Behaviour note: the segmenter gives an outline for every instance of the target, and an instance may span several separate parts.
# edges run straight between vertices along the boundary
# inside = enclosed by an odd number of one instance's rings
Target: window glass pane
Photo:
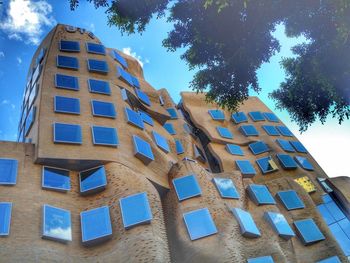
[[[279,136],[280,134],[276,127],[274,126],[267,125],[263,125],[262,127],[268,135],[273,136]]]
[[[151,116],[145,112],[141,111],[139,111],[139,113],[143,122],[148,124],[152,126],[154,125],[154,124],[153,120]]]
[[[135,156],[141,160],[144,164],[148,164],[155,159],[152,151],[152,149],[149,143],[137,136],[133,135],[133,139]]]
[[[11,185],[16,184],[17,179],[18,161],[14,159],[8,159],[0,158],[0,184],[7,185],[7,184]]]
[[[31,82],[33,86],[35,84],[41,73],[42,67],[39,63],[35,69],[33,73]]]
[[[217,120],[221,121],[225,120],[225,116],[223,112],[224,111],[218,110],[208,110],[208,114],[209,113],[213,120]]]
[[[274,199],[268,189],[266,185],[264,185],[250,184],[247,188],[248,193],[253,202],[259,205],[276,204],[275,200]]]
[[[178,117],[177,112],[175,108],[168,108],[166,109],[169,114],[172,120],[173,119],[178,119]]]
[[[238,155],[242,156],[244,155],[243,151],[240,146],[233,144],[226,144],[226,149],[230,154],[234,155]]]
[[[296,191],[292,190],[289,190],[285,191],[281,191],[277,193],[277,196],[281,201],[287,210],[303,209],[305,206],[303,202],[298,195]]]
[[[233,214],[238,222],[240,226],[241,234],[246,237],[253,238],[259,237],[261,236],[260,232],[255,223],[250,213],[239,208],[231,208],[231,210]]]
[[[195,144],[193,145],[194,149],[194,157],[201,162],[204,163],[206,162],[206,159],[204,154],[202,150]]]
[[[281,237],[287,240],[288,240],[295,236],[295,235],[284,216],[282,214],[273,212],[265,212],[264,216],[265,218],[270,224],[276,233]]]
[[[292,133],[287,127],[283,126],[277,126],[277,128],[279,131],[283,136],[292,137],[293,135]]]
[[[77,70],[79,67],[79,63],[77,58],[76,57],[64,56],[58,55],[57,58],[57,67],[62,68],[72,69]]]
[[[166,123],[162,126],[167,130],[168,133],[172,135],[176,135],[176,132],[174,128],[172,123]]]
[[[216,128],[220,136],[224,138],[233,139],[233,136],[231,132],[228,128],[219,126],[216,127]]]
[[[176,150],[177,154],[181,154],[184,153],[184,149],[182,144],[180,140],[176,139],[175,138],[175,142]]]
[[[10,232],[11,217],[12,207],[12,203],[6,202],[0,202],[0,236],[8,236]]]
[[[106,54],[105,49],[105,47],[103,45],[95,43],[86,43],[86,48],[88,53],[99,54],[105,55]]]
[[[338,256],[332,256],[334,257],[330,257],[317,262],[315,263],[341,263],[341,262]]]
[[[90,72],[100,73],[104,74],[108,73],[108,66],[107,62],[103,60],[89,59],[88,60],[88,68]]]
[[[91,79],[88,80],[89,91],[93,93],[96,93],[109,95],[111,94],[110,85],[109,87],[109,82],[101,80]]]
[[[134,76],[130,74],[131,79],[134,87],[138,88],[139,90],[140,88],[140,84],[138,79]]]
[[[131,76],[128,72],[121,68],[122,67],[117,66],[117,77],[124,81],[131,86],[133,86],[134,85],[133,80]]]
[[[336,240],[346,256],[350,256],[350,240],[346,235],[339,225],[340,224],[335,223],[331,225],[330,224],[329,228],[331,231]]]
[[[42,173],[42,187],[45,189],[53,190],[66,191],[70,190],[70,182],[69,171],[67,170],[60,169],[49,167],[45,167],[44,165]]]
[[[317,207],[320,213],[327,224],[328,225],[335,223],[336,221],[325,205],[326,204],[320,204],[322,205],[318,205]]]
[[[48,239],[59,241],[67,242],[68,241],[72,241],[71,218],[70,211],[47,205],[43,205],[43,232],[42,237]]]
[[[38,55],[36,60],[36,64],[40,64],[45,56],[46,52],[46,49],[45,48],[41,48],[41,49]]]
[[[81,128],[79,125],[69,124],[59,123],[55,123],[54,126],[54,142],[57,143],[64,143],[81,144],[82,142],[82,135]]]
[[[135,92],[137,96],[141,101],[142,102],[147,105],[150,106],[151,106],[151,103],[149,98],[147,94],[138,89],[135,89]]]
[[[64,113],[76,114],[80,114],[80,100],[76,98],[72,98],[59,96],[55,96],[54,98],[55,112]]]
[[[278,170],[278,168],[276,164],[271,157],[272,156],[266,156],[268,157],[264,157],[257,160],[256,161],[262,173],[264,174],[276,171]]]
[[[285,154],[278,154],[276,155],[280,163],[284,169],[296,169],[297,167],[297,165],[293,158],[289,155]]]
[[[119,142],[118,143],[117,129],[110,127],[94,126],[92,127],[93,143],[96,145],[101,145],[112,146],[117,147]]]
[[[55,77],[55,82],[56,88],[68,89],[73,90],[79,90],[78,78],[73,76],[64,75],[60,74],[56,74]]]
[[[248,136],[258,136],[259,134],[259,133],[253,125],[242,125],[240,128],[240,129],[243,134],[243,135]]]
[[[270,112],[264,112],[263,114],[268,121],[273,122],[279,122],[279,120],[275,114]]]
[[[198,182],[195,176],[196,175],[188,175],[186,176],[180,177],[172,180],[175,190],[179,200],[180,201],[201,195],[201,190]]]
[[[292,146],[294,147],[297,152],[303,153],[307,153],[307,151],[305,147],[303,146],[301,142],[297,141],[289,141]]]
[[[122,216],[123,224],[126,229],[141,224],[149,223],[152,219],[152,214],[146,192],[142,193],[139,193],[132,195],[119,199],[119,202]]]
[[[238,113],[233,113],[231,117],[232,117],[232,119],[236,124],[244,122],[247,122],[248,120],[248,119],[245,113],[243,112],[236,112]]]
[[[61,40],[60,43],[60,51],[75,52],[79,52],[80,50],[80,45],[78,41],[73,41]]]
[[[124,67],[127,68],[128,66],[126,61],[117,51],[113,50],[111,52],[112,57],[117,61]]]
[[[25,133],[24,131],[25,136],[27,136],[34,122],[36,113],[36,107],[32,107],[29,113],[28,114],[25,125]]]
[[[240,171],[241,171],[242,175],[255,175],[256,173],[256,171],[253,166],[250,162],[249,160],[236,160],[236,164]]]
[[[136,112],[131,109],[130,109],[126,107],[125,109],[125,113],[127,121],[130,124],[141,129],[144,129],[144,124],[142,119],[140,115]]]
[[[158,147],[166,153],[170,152],[170,150],[167,139],[158,133],[154,131],[152,131],[152,133],[154,140]]]
[[[219,193],[222,198],[226,198],[239,199],[240,196],[232,180],[227,178],[213,178],[213,181]]]
[[[339,207],[334,201],[330,202],[325,204],[325,205],[330,213],[331,213],[335,220],[337,221],[341,220],[345,218],[345,215]]]
[[[284,151],[289,152],[295,152],[294,148],[292,146],[289,142],[289,141],[281,139],[277,139],[276,141]]]
[[[165,103],[164,102],[164,101],[163,97],[160,95],[159,98],[159,102],[162,107]]]
[[[100,101],[92,100],[91,102],[93,115],[96,116],[105,117],[114,118],[116,117],[116,113],[114,104],[113,103]]]
[[[306,170],[314,171],[312,170],[314,170],[313,165],[309,162],[307,158],[300,156],[294,156],[294,158],[299,165],[301,167]]]
[[[246,262],[251,263],[274,263],[273,258],[270,256],[264,256],[262,257],[252,258],[248,259],[248,261]]]
[[[270,150],[267,144],[262,141],[257,141],[259,142],[256,142],[249,144],[249,148],[252,152],[255,155],[262,154],[260,153],[268,152]]]
[[[265,119],[264,115],[262,113],[258,111],[253,111],[255,112],[250,112],[248,113],[252,120],[255,121],[264,121]]]
[[[196,210],[188,212],[183,214],[184,221],[188,231],[191,240],[195,240],[211,235],[216,234],[218,231],[208,209],[207,208],[203,208],[203,209]]]
[[[343,218],[345,219],[340,220],[338,223],[341,228],[350,240],[350,222],[348,218]]]
[[[81,212],[80,216],[81,218],[81,222],[82,240],[83,244],[87,245],[91,245],[99,243],[106,240],[110,238],[112,234],[112,229],[110,215],[108,206],[104,206],[98,208]]]
[[[83,194],[87,194],[99,192],[105,189],[107,182],[106,174],[104,166],[100,166],[100,167],[95,168],[84,171],[79,173],[80,189],[80,193]]]
[[[313,219],[305,219],[303,220],[299,220],[294,222],[294,224],[296,228],[297,233],[304,245],[308,245],[325,239],[324,235],[322,233],[317,226]]]

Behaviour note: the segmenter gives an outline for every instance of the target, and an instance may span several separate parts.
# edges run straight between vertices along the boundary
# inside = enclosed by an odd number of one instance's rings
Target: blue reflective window
[[[93,43],[90,42],[86,43],[86,48],[88,53],[99,54],[104,55],[106,54],[105,47],[101,44]]]
[[[250,162],[249,160],[236,160],[236,164],[240,171],[241,171],[242,175],[251,175],[251,176],[256,174],[256,171],[253,166]]]
[[[126,89],[122,88],[120,89],[121,93],[121,94],[123,101],[128,101],[129,99],[128,95],[128,91]]]
[[[109,71],[107,62],[103,60],[89,59],[88,60],[88,70],[91,72],[106,74],[109,72],[107,71]]]
[[[166,153],[170,152],[170,149],[167,139],[158,133],[154,131],[152,131],[152,133],[154,140],[158,147]]]
[[[72,41],[62,40],[59,42],[60,46],[60,51],[75,52],[80,52],[80,45],[78,41]]]
[[[138,79],[134,76],[130,74],[130,75],[132,82],[133,86],[139,89],[140,89],[140,84]]]
[[[125,68],[127,68],[128,67],[127,62],[117,51],[113,50],[111,52],[112,57],[117,61]]]
[[[253,121],[264,121],[265,119],[264,115],[259,111],[253,111],[255,112],[250,112],[248,113],[250,117]]]
[[[104,166],[100,166],[100,167],[93,168],[79,173],[80,191],[80,193],[84,195],[87,194],[95,193],[104,190],[107,184],[106,172]]]
[[[201,195],[201,189],[195,175],[188,175],[186,176],[180,177],[172,180],[175,190],[179,200],[180,201]]]
[[[273,122],[279,122],[279,120],[275,114],[270,112],[264,112],[263,114],[268,121]]]
[[[191,240],[195,240],[215,234],[218,232],[214,222],[212,218],[208,209],[206,208],[191,211],[183,214],[184,221],[189,234]]]
[[[309,162],[307,158],[300,156],[294,156],[294,158],[299,165],[301,167],[306,170],[314,171],[312,170],[314,170],[313,165]]]
[[[339,221],[338,222],[339,225],[344,232],[350,240],[350,222],[348,218],[345,218]]]
[[[262,173],[264,174],[276,171],[278,170],[277,166],[271,157],[272,156],[268,156],[256,160],[257,163]]]
[[[226,149],[230,154],[234,155],[238,155],[242,156],[244,155],[243,151],[240,146],[233,144],[226,144]]]
[[[152,126],[154,125],[154,123],[152,117],[150,115],[143,111],[139,111],[139,113],[143,122],[148,124]]]
[[[324,259],[320,261],[315,262],[317,263],[341,263],[341,262],[338,256],[334,256],[332,257],[331,257]]]
[[[68,124],[60,123],[56,123],[53,125],[54,135],[54,142],[57,143],[82,144],[82,133],[80,125]]]
[[[0,202],[0,236],[8,236],[10,232],[11,219],[12,207],[12,203],[6,202]]]
[[[144,129],[144,124],[142,119],[140,115],[136,112],[131,109],[126,107],[125,109],[125,113],[127,121],[127,123],[131,124],[132,125],[141,129]]]
[[[225,116],[223,112],[224,111],[218,110],[208,110],[208,112],[214,121],[215,120],[221,121],[225,120]]]
[[[46,49],[45,48],[41,48],[41,49],[36,59],[36,64],[40,64],[45,56],[46,52]]]
[[[326,204],[320,204],[322,205],[318,205],[317,207],[320,213],[327,224],[328,225],[335,223],[336,221],[325,205]]]
[[[301,142],[297,141],[289,141],[292,146],[294,147],[297,152],[303,153],[307,153],[307,150],[306,149]]]
[[[343,252],[346,256],[350,256],[350,240],[341,228],[337,223],[335,223],[331,225],[330,224],[329,228],[337,241]]]
[[[174,128],[172,123],[165,123],[163,126],[167,131],[169,134],[174,135],[176,134],[176,132]]]
[[[295,235],[284,216],[282,214],[274,212],[265,212],[264,215],[265,219],[266,219],[277,234],[284,239],[288,240],[293,237],[295,236]]]
[[[152,219],[152,214],[147,195],[144,191],[143,193],[139,193],[135,194],[119,199],[119,201],[121,212],[124,228],[128,229],[134,226],[142,224],[149,223]]]
[[[43,205],[43,221],[42,228],[43,226],[42,232],[43,230],[42,236],[43,238],[63,242],[72,241],[71,215],[70,211],[55,207],[48,205]]]
[[[28,135],[29,132],[34,122],[36,113],[36,107],[32,107],[28,114],[27,119],[26,117],[25,130],[24,134],[27,135]]]
[[[339,207],[334,201],[330,202],[325,204],[325,205],[330,213],[336,221],[337,221],[341,220],[345,218],[345,215]]]
[[[233,136],[231,132],[228,128],[219,126],[216,127],[216,128],[220,136],[224,138],[233,139]]]
[[[0,185],[12,185],[16,184],[17,179],[18,161],[14,159],[8,159],[0,158]]]
[[[100,101],[94,100],[92,100],[91,103],[93,116],[106,117],[110,118],[114,118],[116,117],[116,113],[114,104],[109,102]]]
[[[288,211],[289,210],[301,209],[305,208],[305,206],[303,202],[298,195],[296,191],[292,190],[288,190],[286,191],[281,191],[277,193],[278,198],[280,199],[282,203]]]
[[[138,89],[135,89],[135,92],[137,96],[141,101],[142,102],[147,105],[150,106],[151,106],[151,102],[147,94],[144,92]]]
[[[293,135],[293,133],[285,126],[277,126],[277,128],[279,131],[283,136],[292,137]]]
[[[65,97],[59,96],[55,96],[54,99],[54,111],[60,113],[79,114],[80,114],[80,100],[76,98]]]
[[[169,114],[172,120],[173,119],[178,119],[178,117],[177,112],[175,108],[168,108],[166,109]]]
[[[111,95],[111,91],[110,89],[109,82],[101,80],[91,79],[89,79],[88,82],[89,91],[92,93],[96,93],[101,94]]]
[[[99,243],[108,239],[112,236],[112,229],[110,216],[109,207],[107,206],[97,208],[81,212],[80,215],[81,221],[82,241],[84,245],[91,245]]]
[[[58,55],[57,58],[57,67],[62,68],[78,70],[79,67],[79,63],[77,58],[76,57],[64,56]]]
[[[334,201],[333,200],[329,194],[323,194],[322,197],[323,202],[326,203]]]
[[[253,238],[259,237],[261,236],[260,232],[253,219],[250,213],[239,208],[231,208],[231,210],[233,214],[238,222],[240,226],[241,234],[246,237]]]
[[[119,143],[117,132],[116,128],[108,127],[96,126],[92,126],[92,131],[93,141],[94,145],[101,145],[117,147]]]
[[[316,224],[313,219],[309,218],[309,219],[294,221],[294,224],[296,228],[297,233],[304,245],[309,245],[314,243],[325,239],[324,235],[323,235]]]
[[[259,142],[256,142],[249,144],[249,148],[252,152],[255,155],[262,154],[260,153],[268,152],[270,150],[267,144],[262,141],[257,141]]]
[[[280,134],[278,130],[277,130],[275,126],[267,125],[263,125],[262,127],[268,135],[273,136],[279,136]]]
[[[117,77],[121,79],[127,83],[131,86],[133,86],[134,85],[133,80],[130,74],[122,68],[118,66],[117,67]]]
[[[228,178],[213,178],[213,182],[215,185],[219,193],[222,198],[239,199],[240,196],[232,180]]]
[[[56,74],[55,77],[55,84],[56,88],[57,88],[73,90],[79,91],[79,87],[78,78],[73,76],[64,75],[60,74]]]
[[[135,156],[139,159],[145,164],[147,165],[148,164],[152,161],[154,161],[154,156],[150,144],[146,141],[137,136],[133,135],[133,139]]]
[[[248,263],[274,263],[273,258],[270,256],[261,256],[263,257],[252,258],[248,259],[247,262]]]
[[[240,127],[240,131],[244,134],[242,135],[249,136],[258,136],[259,134],[259,133],[253,125],[243,125]]]
[[[266,185],[264,185],[250,184],[247,188],[248,193],[250,197],[255,204],[259,205],[276,204],[275,200],[274,199],[268,189]]]
[[[202,150],[195,144],[193,145],[194,153],[194,157],[201,162],[205,163],[206,161],[205,155],[204,154]]]
[[[236,124],[244,122],[247,122],[248,120],[248,119],[245,113],[243,112],[236,112],[238,113],[233,113],[231,117],[232,117],[232,119]]]
[[[276,141],[284,151],[289,152],[295,152],[294,148],[292,146],[289,142],[289,141],[281,139],[277,139]]]
[[[67,170],[50,167],[45,167],[44,165],[42,172],[42,188],[44,189],[62,191],[69,191],[70,189],[70,180],[69,171]]]
[[[278,154],[276,155],[280,163],[284,169],[296,169],[297,167],[297,165],[293,158],[290,155],[286,154]]]
[[[181,154],[184,153],[184,149],[182,144],[180,140],[176,139],[175,140],[175,145],[177,154]]]

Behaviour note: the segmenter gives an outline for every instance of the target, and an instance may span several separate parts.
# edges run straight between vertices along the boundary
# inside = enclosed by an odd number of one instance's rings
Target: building
[[[57,25],[42,42],[33,57],[23,98],[22,116],[19,125],[19,142],[0,142],[0,236],[0,262],[304,262],[346,262],[350,255],[349,178],[329,178],[303,146],[280,120],[256,97],[252,97],[241,107],[239,112],[232,114],[205,102],[204,94],[184,92],[178,106],[174,103],[165,89],[156,90],[144,79],[142,69],[135,59],[117,50],[104,47],[93,33],[71,26]]]

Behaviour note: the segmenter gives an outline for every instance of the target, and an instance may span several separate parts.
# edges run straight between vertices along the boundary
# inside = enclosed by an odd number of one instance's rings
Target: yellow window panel
[[[307,176],[302,176],[304,177],[301,177],[293,180],[296,182],[305,189],[306,192],[311,193],[316,191],[316,187],[315,186]]]

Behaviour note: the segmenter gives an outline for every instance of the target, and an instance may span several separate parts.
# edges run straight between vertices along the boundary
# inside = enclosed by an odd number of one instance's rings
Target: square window
[[[81,195],[86,195],[96,193],[101,191],[105,189],[107,184],[106,172],[104,166],[99,166],[101,167],[98,167],[83,171],[79,173],[80,191]]]
[[[249,148],[252,152],[255,155],[262,154],[260,153],[268,152],[270,150],[267,144],[262,141],[257,141],[259,142],[256,142],[249,144]]]
[[[112,118],[114,119],[116,117],[116,113],[114,104],[109,102],[100,101],[94,100],[92,100],[91,103],[92,108],[92,112],[93,116],[103,117]]]
[[[286,154],[278,154],[276,155],[280,163],[284,169],[296,169],[297,167],[297,165],[293,158],[290,155]]]
[[[125,68],[129,67],[128,66],[126,61],[117,51],[113,50],[111,52],[112,57]]]
[[[293,137],[293,133],[285,126],[277,126],[277,128],[282,135],[285,136],[289,137]]]
[[[134,84],[130,74],[122,68],[118,66],[117,67],[117,77],[124,81],[131,86],[135,85]]]
[[[54,123],[53,127],[54,137],[54,143],[61,143],[78,144],[82,144],[82,133],[80,125],[69,124],[59,123]]]
[[[144,92],[138,89],[135,89],[135,92],[137,96],[140,100],[140,101],[149,106],[151,106],[151,103],[149,98],[147,94]]]
[[[225,116],[223,112],[224,111],[218,110],[208,110],[208,112],[212,118],[214,120],[223,121],[225,120]]]
[[[316,224],[313,219],[305,219],[303,220],[299,220],[294,222],[295,228],[296,226],[297,233],[304,244],[305,245],[309,245],[314,243],[325,239],[324,235],[323,235]]]
[[[241,234],[246,237],[251,238],[256,238],[261,236],[260,232],[253,219],[250,213],[239,208],[231,208],[231,211],[240,225]]]
[[[8,236],[10,232],[11,219],[12,207],[12,203],[8,202],[0,202],[0,236]]]
[[[233,139],[233,136],[231,132],[228,128],[219,126],[216,127],[216,128],[218,132],[221,137],[229,139]]]
[[[273,122],[279,122],[279,120],[275,114],[270,112],[264,112],[263,114],[268,121]]]
[[[274,263],[274,261],[272,257],[270,256],[262,256],[264,257],[251,258],[247,260],[247,263]]]
[[[184,153],[184,149],[182,144],[180,140],[176,139],[175,140],[175,145],[177,154],[182,154]]]
[[[134,151],[134,155],[139,159],[145,164],[147,165],[148,164],[152,161],[154,161],[154,156],[150,144],[146,141],[137,136],[133,135]]]
[[[277,203],[275,201],[268,189],[266,185],[264,185],[250,184],[247,188],[248,193],[253,202],[257,205],[273,205]]]
[[[143,130],[144,128],[144,124],[142,119],[140,115],[136,112],[129,108],[125,107],[125,114],[127,119],[127,123],[128,123],[134,126]]]
[[[202,150],[195,144],[193,144],[194,152],[194,157],[201,162],[204,163],[206,162],[206,159],[204,154]]]
[[[342,211],[337,204],[333,201],[331,202],[325,204],[325,205],[329,211],[336,221],[339,221],[347,217],[345,215]]]
[[[250,162],[249,160],[236,160],[236,164],[240,171],[244,177],[253,177],[256,173],[256,171],[253,166]]]
[[[186,176],[180,177],[172,180],[176,193],[180,202],[181,201],[194,197],[202,195],[201,194],[201,190],[198,182],[195,175],[188,175]]]
[[[54,111],[58,113],[62,113],[75,114],[79,115],[80,113],[80,100],[76,98],[65,97],[59,96],[55,96],[54,99]]]
[[[120,89],[121,93],[121,96],[123,100],[124,101],[128,101],[129,99],[128,95],[128,91],[126,89],[122,88]]]
[[[99,54],[104,55],[106,54],[105,47],[103,45],[95,43],[88,42],[87,44],[86,42],[86,48],[88,53]]]
[[[81,212],[80,215],[81,221],[82,241],[84,245],[94,245],[110,239],[112,235],[112,229],[110,215],[108,206],[104,206],[98,208],[85,211]]]
[[[168,133],[172,135],[176,135],[176,132],[174,128],[172,123],[166,123],[162,126],[167,130]]]
[[[143,122],[149,124],[151,126],[155,125],[154,124],[152,117],[148,114],[146,112],[142,111],[139,110],[139,113]]]
[[[42,187],[43,189],[60,191],[69,191],[70,189],[70,180],[69,171],[67,170],[50,167],[44,166],[42,172]]]
[[[312,171],[314,170],[313,165],[309,162],[307,158],[300,156],[294,156],[294,158],[299,165],[301,167],[306,170]]]
[[[227,178],[213,178],[213,181],[219,193],[222,198],[239,199],[240,196],[232,180]]]
[[[276,141],[284,151],[289,152],[295,152],[294,148],[292,146],[289,142],[289,141],[281,139],[277,139]]]
[[[288,190],[286,191],[281,191],[277,193],[277,196],[288,211],[290,210],[301,209],[305,208],[305,206],[303,202],[298,195],[296,191],[292,190]]]
[[[344,232],[339,225],[340,224],[335,223],[331,225],[330,224],[329,228],[333,235],[337,241],[342,250],[345,255],[346,256],[350,256],[350,241],[346,234]]]
[[[79,86],[78,79],[77,77],[65,75],[60,74],[56,74],[55,77],[55,84],[56,88],[58,88],[72,90],[78,91],[79,90]]]
[[[166,109],[169,114],[172,120],[173,119],[178,119],[178,117],[177,112],[175,108],[168,108]]]
[[[117,147],[119,143],[118,138],[117,131],[115,128],[109,127],[96,126],[92,126],[92,133],[93,141],[94,145],[101,145],[108,146]]]
[[[155,142],[158,147],[166,153],[169,153],[170,151],[170,150],[167,139],[158,133],[154,131],[152,131],[152,134]]]
[[[70,211],[44,204],[43,209],[43,225],[42,223],[43,229],[42,238],[62,242],[72,241],[71,217]]]
[[[297,152],[303,153],[307,153],[307,150],[306,149],[301,142],[297,141],[289,141],[290,143],[294,148]]]
[[[264,174],[276,171],[278,170],[278,168],[276,164],[271,157],[272,156],[266,156],[268,157],[264,157],[257,160],[256,161],[262,173]]]
[[[315,262],[317,263],[341,263],[341,262],[338,256],[334,256],[332,257],[331,257],[324,259],[320,261]]]
[[[238,113],[233,113],[232,116],[231,115],[233,121],[237,124],[244,122],[247,122],[248,120],[248,119],[245,113],[243,112],[236,112]]]
[[[59,42],[60,46],[60,51],[73,52],[80,52],[80,45],[78,41],[72,41],[62,40]]]
[[[77,58],[76,57],[64,56],[58,55],[57,58],[57,67],[60,68],[70,69],[77,70],[79,69],[79,63]]]
[[[259,121],[264,121],[265,119],[264,115],[259,111],[253,111],[255,112],[250,112],[248,113],[250,117],[254,122]]]
[[[109,82],[101,80],[91,79],[89,79],[88,82],[89,91],[92,93],[103,94],[107,95],[111,95],[111,91],[110,89]]]
[[[188,212],[183,214],[184,221],[189,234],[191,241],[195,240],[215,234],[218,232],[214,222],[212,218],[208,209],[206,208],[202,208],[204,209],[200,209]]]
[[[279,136],[280,134],[276,127],[275,126],[267,125],[263,125],[262,127],[268,135],[273,136]]]
[[[328,226],[336,222],[336,221],[325,205],[326,204],[322,204],[317,206],[318,210],[322,216],[324,220],[327,224]]]
[[[243,125],[240,127],[240,131],[244,134],[242,135],[249,136],[259,136],[259,133],[253,125]]]
[[[130,74],[130,75],[132,82],[133,86],[139,89],[141,88],[140,85],[139,80],[134,76]]]
[[[10,159],[0,158],[0,185],[15,185],[17,180],[18,162],[18,161],[14,159]]]
[[[243,156],[244,155],[243,151],[240,146],[233,144],[226,144],[226,149],[230,154],[235,155]]]
[[[106,74],[109,72],[107,71],[109,71],[107,62],[103,60],[90,59],[89,58],[87,62],[88,64],[88,70],[91,72]]]
[[[119,199],[119,201],[121,212],[124,228],[128,229],[137,225],[148,223],[150,223],[152,219],[152,214],[147,195],[144,191],[143,193],[139,193],[135,194]]]
[[[295,236],[295,235],[293,231],[287,221],[283,215],[283,214],[272,212],[266,212],[265,211],[264,216],[267,221],[278,235],[283,238],[283,239],[288,240]]]

